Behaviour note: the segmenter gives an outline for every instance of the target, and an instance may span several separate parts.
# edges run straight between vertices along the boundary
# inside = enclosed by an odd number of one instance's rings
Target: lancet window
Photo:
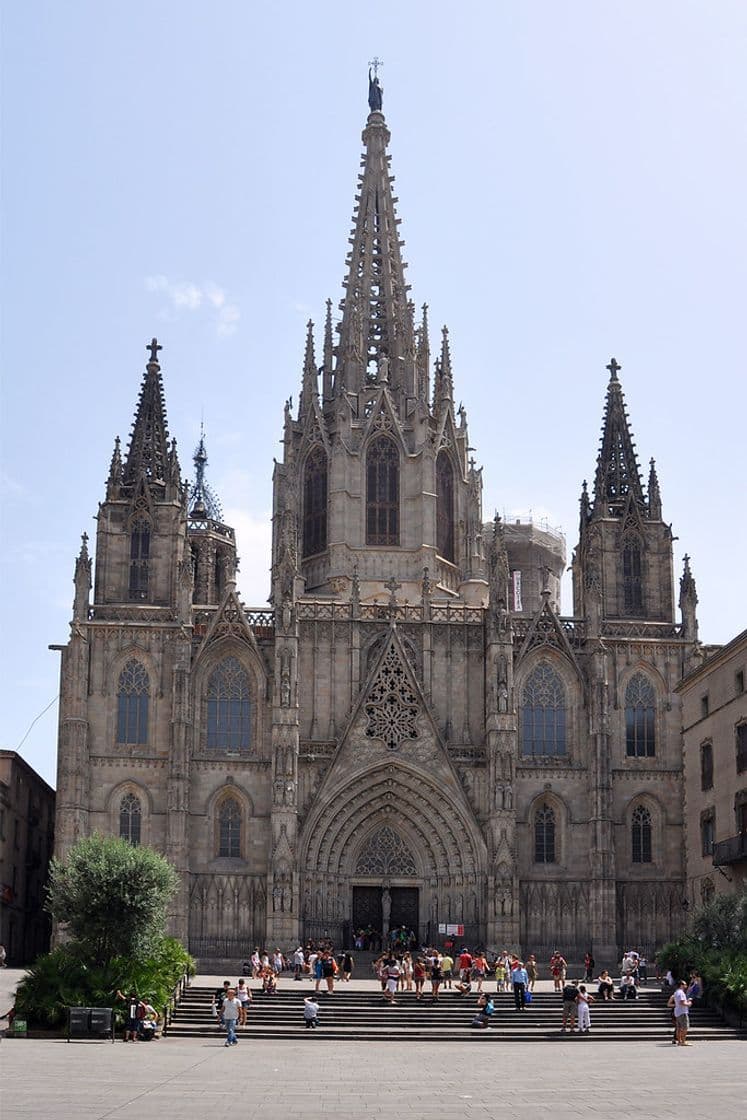
[[[453,563],[455,559],[454,504],[454,471],[450,456],[442,451],[437,457],[436,468],[437,516],[437,547],[439,555]]]
[[[142,807],[139,798],[132,793],[126,793],[120,801],[119,824],[119,834],[121,838],[136,846],[140,844],[141,838]]]
[[[142,517],[138,517],[131,526],[130,539],[129,590],[130,599],[137,600],[148,599],[151,528],[149,521]]]
[[[241,858],[241,810],[235,798],[229,797],[222,801],[218,810],[218,857]]]
[[[322,447],[317,446],[311,450],[306,460],[304,472],[303,501],[303,556],[307,557],[323,551],[327,545],[327,520],[328,476],[327,455]]]
[[[639,806],[633,811],[631,827],[632,863],[652,863],[652,824],[650,811],[643,806]]]
[[[251,692],[248,674],[236,657],[227,657],[215,668],[209,678],[207,690],[207,748],[212,749],[238,751],[248,751],[251,745]]]
[[[399,545],[399,503],[400,475],[399,452],[393,441],[384,435],[372,440],[368,449],[366,461],[367,479],[366,504],[366,543],[370,545]]]
[[[555,842],[555,813],[553,808],[546,803],[535,813],[534,824],[534,858],[536,863],[556,863]]]
[[[131,745],[147,744],[148,739],[149,677],[143,665],[135,659],[131,659],[125,665],[119,677],[117,699],[117,743]]]
[[[522,694],[521,735],[523,756],[564,756],[567,752],[567,715],[565,687],[558,673],[547,662],[541,662],[530,674],[525,683]]]
[[[622,556],[623,576],[623,610],[626,615],[641,615],[643,608],[641,547],[638,540],[629,538],[624,543]]]
[[[655,756],[656,738],[656,698],[653,686],[648,678],[643,673],[636,673],[629,682],[625,694],[626,752],[628,757],[651,757]]]

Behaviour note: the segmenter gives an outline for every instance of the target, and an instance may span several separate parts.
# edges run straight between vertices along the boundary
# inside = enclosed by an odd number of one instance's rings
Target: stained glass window
[[[328,485],[327,457],[324,448],[317,446],[308,455],[304,469],[303,510],[303,557],[310,556],[323,551],[327,545],[327,507]]]
[[[567,754],[566,735],[566,698],[564,685],[558,673],[545,661],[536,666],[527,679],[522,694],[522,714],[521,718],[522,752],[524,756],[563,756]]]
[[[547,804],[543,804],[541,808],[535,813],[534,832],[535,863],[556,863],[555,848],[555,814],[553,808]]]
[[[442,452],[438,455],[436,467],[437,513],[437,551],[444,559],[454,562],[455,554],[454,525],[454,474],[453,467],[449,454]]]
[[[655,756],[656,736],[656,698],[653,686],[648,678],[643,673],[636,673],[631,679],[626,689],[625,696],[626,751],[629,757],[651,757]]]
[[[222,857],[241,858],[241,811],[240,807],[234,798],[227,798],[221,803],[218,814],[219,832],[219,844],[218,855]]]
[[[207,692],[207,748],[246,752],[251,746],[251,697],[249,675],[235,657],[228,657],[215,668],[209,678]]]
[[[366,459],[367,479],[366,508],[366,543],[370,545],[399,545],[399,452],[393,441],[385,436],[379,436],[369,446]]]
[[[632,863],[652,863],[652,836],[651,815],[649,809],[639,805],[633,812],[632,817],[631,835],[632,847]]]
[[[141,803],[137,796],[131,793],[127,793],[122,798],[120,803],[119,826],[119,836],[135,846],[140,845],[142,813]]]
[[[146,744],[148,739],[149,676],[144,667],[138,660],[131,659],[125,665],[120,675],[118,684],[117,743],[132,745]]]

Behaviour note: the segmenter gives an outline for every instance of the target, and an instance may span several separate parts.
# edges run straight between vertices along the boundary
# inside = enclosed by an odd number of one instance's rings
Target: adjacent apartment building
[[[716,894],[738,890],[747,881],[747,692],[744,687],[747,674],[747,629],[709,657],[685,677],[677,689],[681,696],[682,712],[685,789],[685,816],[687,863],[687,897],[691,906],[699,906],[711,900]]]
[[[51,922],[44,908],[44,891],[54,844],[55,792],[14,750],[0,750],[0,943],[5,947],[8,965],[28,964],[49,948]]]

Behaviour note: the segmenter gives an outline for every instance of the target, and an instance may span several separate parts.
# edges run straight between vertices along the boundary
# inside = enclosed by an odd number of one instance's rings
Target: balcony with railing
[[[713,848],[713,865],[719,866],[738,863],[747,861],[747,832],[743,831],[736,835],[725,840],[714,843]]]

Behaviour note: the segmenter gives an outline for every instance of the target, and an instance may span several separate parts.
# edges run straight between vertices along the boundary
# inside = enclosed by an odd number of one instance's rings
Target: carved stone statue
[[[291,684],[290,661],[290,654],[288,650],[284,650],[281,656],[280,702],[282,707],[289,707],[291,703]]]
[[[498,666],[498,712],[503,713],[508,713],[508,696],[509,696],[507,683],[508,677],[506,656],[501,653]]]
[[[369,67],[369,86],[368,101],[371,112],[382,110],[383,98],[383,89],[379,81],[378,76],[372,76],[372,72]]]

